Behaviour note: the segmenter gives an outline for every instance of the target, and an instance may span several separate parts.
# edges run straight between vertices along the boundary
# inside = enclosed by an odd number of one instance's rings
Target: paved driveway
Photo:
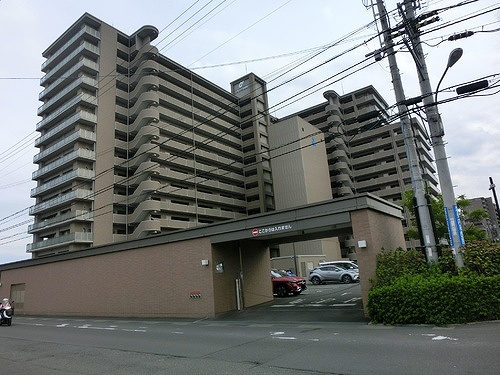
[[[224,315],[219,319],[226,320],[231,320],[254,321],[266,323],[273,322],[300,322],[304,323],[325,322],[368,322],[369,320],[364,314],[360,287],[359,283],[353,284],[332,284],[316,285],[308,284],[308,289],[297,296],[293,296],[281,298],[275,297],[273,301],[254,307],[248,308],[242,311],[232,312]]]

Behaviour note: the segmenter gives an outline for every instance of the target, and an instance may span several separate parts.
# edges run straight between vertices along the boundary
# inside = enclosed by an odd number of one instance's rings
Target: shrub
[[[474,274],[455,276],[433,272],[422,274],[403,276],[394,281],[391,285],[374,288],[369,291],[368,309],[370,317],[374,322],[388,324],[432,324],[439,325],[463,323],[486,320],[495,320],[500,318],[500,275],[489,277],[479,276]]]
[[[418,274],[427,271],[428,267],[424,256],[422,253],[415,250],[404,250],[400,248],[393,251],[383,251],[377,255],[377,264],[376,273],[377,279],[374,285],[379,286],[390,285],[394,280],[401,276],[406,275]]]
[[[486,241],[471,241],[463,250],[463,258],[467,271],[476,273],[477,275],[491,276],[500,274],[500,243],[493,243]]]
[[[500,319],[500,244],[479,241],[468,243],[463,252],[465,267],[458,270],[455,266],[455,260],[450,249],[444,249],[437,264],[429,266],[422,253],[412,250],[398,249],[392,252],[384,251],[377,256],[376,280],[368,294],[368,313],[373,322],[388,324],[433,324],[440,325]]]

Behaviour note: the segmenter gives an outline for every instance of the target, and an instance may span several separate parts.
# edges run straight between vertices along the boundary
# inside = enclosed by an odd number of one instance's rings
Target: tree
[[[484,240],[486,236],[485,232],[477,228],[474,224],[489,216],[485,210],[479,209],[468,211],[467,208],[471,202],[463,195],[459,195],[456,200],[464,236],[466,242],[476,240]],[[438,239],[449,239],[447,222],[445,216],[442,195],[439,194],[437,197],[430,197],[430,203],[434,219]],[[411,213],[413,218],[411,222],[412,227],[407,230],[408,236],[412,239],[419,239],[418,227],[415,218],[415,208],[413,202],[414,195],[413,190],[408,190],[403,193],[402,205]]]

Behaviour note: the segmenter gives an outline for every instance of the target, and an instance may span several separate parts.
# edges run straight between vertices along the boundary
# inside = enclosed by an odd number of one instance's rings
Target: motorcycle
[[[11,305],[15,302],[10,303],[8,299],[4,298],[2,301],[0,309],[0,326],[4,324],[8,325],[6,326],[11,326],[12,322],[12,317],[14,314],[14,307]]]

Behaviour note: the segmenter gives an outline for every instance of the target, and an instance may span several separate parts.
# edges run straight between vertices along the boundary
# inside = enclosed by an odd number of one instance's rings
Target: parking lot
[[[346,284],[334,283],[315,285],[308,283],[307,289],[297,296],[290,296],[281,298],[275,297],[273,301],[265,304],[239,311],[226,314],[219,319],[258,321],[263,322],[300,322],[304,323],[325,322],[369,322],[368,318],[365,317],[363,309],[360,286],[359,283]]]

